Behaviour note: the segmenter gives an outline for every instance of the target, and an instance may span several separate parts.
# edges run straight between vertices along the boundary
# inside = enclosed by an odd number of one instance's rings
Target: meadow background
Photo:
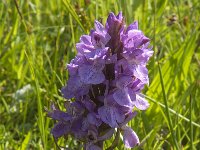
[[[199,0],[93,0],[0,0],[0,150],[30,149],[31,150],[40,149],[42,150],[57,149],[50,131],[53,126],[54,122],[45,116],[44,107],[49,108],[50,101],[55,101],[62,109],[64,100],[60,92],[61,87],[67,82],[68,74],[65,68],[67,63],[73,58],[76,53],[75,44],[79,39],[82,34],[88,34],[93,25],[94,19],[101,20],[104,24],[110,11],[116,14],[121,10],[124,14],[126,23],[129,24],[135,20],[139,20],[139,27],[150,40],[154,51],[154,55],[148,64],[150,83],[143,91],[150,103],[150,107],[147,111],[139,113],[130,124],[139,137],[141,142],[141,146],[134,148],[137,150],[183,149],[184,150],[200,149],[200,4]],[[61,139],[58,143],[63,146],[67,145],[73,150],[80,144],[69,137],[68,141]],[[121,150],[125,149],[121,141],[120,144],[116,150]],[[105,142],[105,147],[111,144],[112,140]]]

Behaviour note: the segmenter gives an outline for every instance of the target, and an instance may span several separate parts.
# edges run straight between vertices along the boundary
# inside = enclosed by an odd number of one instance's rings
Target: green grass
[[[154,55],[151,59],[148,66],[150,81],[150,85],[143,90],[144,94],[150,102],[150,107],[147,111],[139,113],[130,124],[140,138],[141,145],[135,149],[155,150],[164,149],[184,149],[182,150],[200,149],[200,58],[200,5],[199,0],[111,0],[104,1],[100,0],[53,0],[49,1],[41,0],[23,0],[17,1],[18,5],[18,11],[14,0],[1,0],[0,3],[0,150],[24,149],[57,149],[50,131],[53,126],[53,121],[46,117],[44,107],[49,107],[51,101],[55,101],[62,109],[64,100],[61,96],[60,90],[67,80],[68,74],[65,69],[66,63],[70,61],[76,53],[75,44],[79,39],[82,34],[88,34],[93,25],[94,19],[105,21],[110,11],[117,13],[121,10],[125,16],[125,20],[129,24],[135,20],[139,20],[139,27],[151,41],[154,51]],[[61,140],[59,142],[60,146],[68,144],[73,150],[78,143],[69,137],[68,142]],[[121,140],[117,149],[121,150],[125,149]],[[108,146],[112,144],[112,139],[104,144]]]

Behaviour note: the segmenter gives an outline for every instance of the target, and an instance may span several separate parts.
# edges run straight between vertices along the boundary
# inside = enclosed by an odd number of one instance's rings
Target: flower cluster
[[[149,104],[140,93],[146,83],[148,85],[148,71],[146,67],[146,63],[154,52],[149,47],[149,40],[138,28],[138,23],[134,22],[127,27],[125,26],[124,19],[121,12],[116,16],[112,13],[109,14],[105,27],[100,22],[96,21],[94,22],[95,28],[91,30],[90,34],[81,36],[80,43],[76,43],[77,55],[67,66],[70,76],[65,87],[61,90],[63,94],[64,98],[73,100],[66,103],[66,111],[61,111],[54,105],[52,105],[51,111],[48,111],[48,116],[58,121],[51,132],[56,139],[62,136],[71,135],[76,139],[85,143],[85,150],[101,150],[102,148],[99,143],[110,138],[115,134],[116,130],[123,135],[123,142],[128,149],[139,144],[139,139],[136,134],[127,124],[136,114],[136,108],[139,110],[144,110],[148,108]]]

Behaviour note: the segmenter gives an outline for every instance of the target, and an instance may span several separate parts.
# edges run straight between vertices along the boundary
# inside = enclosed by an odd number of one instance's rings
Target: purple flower
[[[134,118],[139,110],[146,110],[149,106],[149,104],[141,94],[141,90],[145,87],[144,86],[149,84],[148,72],[146,65],[153,52],[149,46],[150,39],[145,36],[142,31],[138,29],[138,22],[133,23],[126,28],[124,20],[121,11],[116,17],[114,13],[110,13],[105,26],[96,20],[94,26],[89,35],[84,35],[80,37],[80,42],[76,44],[77,54],[67,66],[69,74],[69,78],[66,85],[61,90],[64,97],[68,100],[65,106],[67,111],[61,111],[53,104],[50,111],[47,112],[48,116],[57,121],[51,132],[55,138],[70,135],[83,143],[86,150],[100,150],[104,149],[98,144],[109,139],[114,135],[119,136],[119,131],[123,136],[124,147],[131,148],[139,144],[139,139],[135,132],[126,124]]]

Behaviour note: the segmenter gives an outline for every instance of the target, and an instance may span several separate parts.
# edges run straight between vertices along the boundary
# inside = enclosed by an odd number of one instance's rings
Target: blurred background
[[[75,43],[77,43],[82,34],[88,34],[93,27],[95,19],[100,21],[104,24],[110,11],[116,14],[122,10],[127,25],[136,20],[139,22],[139,29],[143,31],[146,36],[150,38],[154,53],[148,65],[150,81],[150,85],[145,87],[143,93],[148,99],[150,106],[147,111],[139,113],[132,121],[130,125],[138,135],[141,143],[140,146],[135,148],[139,150],[176,149],[177,145],[182,150],[200,149],[200,57],[200,0],[88,0],[16,0],[1,0],[0,3],[0,150],[31,149],[40,149],[42,150],[57,149],[50,131],[53,126],[54,122],[46,117],[44,107],[49,108],[50,101],[56,102],[62,110],[65,99],[61,97],[60,89],[66,83],[68,76],[66,69],[66,64],[73,58],[76,53]],[[74,149],[80,144],[69,137],[67,141],[63,139],[59,140],[57,144]],[[121,141],[117,149],[121,150],[125,149]],[[105,147],[109,146],[112,142],[112,139],[105,143]],[[174,130],[170,130],[170,119]],[[161,69],[159,73],[159,65]]]

